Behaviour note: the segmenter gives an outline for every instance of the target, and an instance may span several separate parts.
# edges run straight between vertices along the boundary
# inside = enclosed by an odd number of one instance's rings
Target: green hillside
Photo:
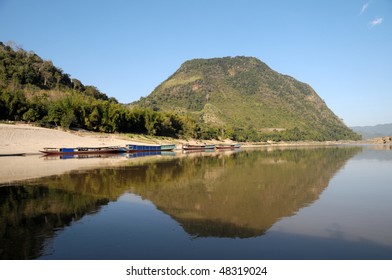
[[[148,96],[133,104],[143,107],[151,108],[157,111],[171,111],[181,114],[187,114],[198,120],[200,124],[215,128],[219,134],[238,140],[331,140],[356,139],[360,137],[350,129],[327,107],[325,103],[309,85],[298,81],[291,77],[280,74],[270,68],[264,63],[254,57],[224,57],[226,58],[196,59],[185,62],[175,73],[162,83]]]
[[[162,136],[183,137],[188,131],[192,131],[195,126],[193,121],[171,113],[161,112],[156,112],[151,109],[145,109],[137,108],[130,110],[126,105],[118,103],[114,97],[110,98],[93,86],[84,85],[80,80],[73,78],[49,61],[43,59],[33,52],[14,47],[0,42],[0,120],[11,121],[23,121],[47,127],[81,128],[93,131],[108,132],[136,133]]]

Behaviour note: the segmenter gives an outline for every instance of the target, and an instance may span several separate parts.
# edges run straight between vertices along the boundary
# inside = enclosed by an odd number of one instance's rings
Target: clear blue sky
[[[349,125],[372,125],[392,122],[392,0],[328,0],[321,1],[303,0],[237,0],[148,0],[130,1],[66,0],[0,0],[0,42],[14,41],[26,50],[32,50],[44,59],[51,60],[66,73],[88,85],[94,85],[102,91],[124,103],[129,103],[149,94],[159,84],[171,75],[184,61],[195,58],[207,58],[242,55],[256,57],[268,64],[274,70],[310,84],[333,111]]]

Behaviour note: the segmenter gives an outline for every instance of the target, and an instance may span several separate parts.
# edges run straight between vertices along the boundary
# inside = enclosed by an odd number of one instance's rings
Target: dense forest
[[[33,122],[41,126],[47,127],[60,126],[66,128],[80,128],[93,131],[111,133],[115,132],[145,134],[159,136],[203,138],[218,138],[218,131],[199,124],[190,116],[176,114],[169,112],[157,112],[151,109],[135,106],[131,107],[118,103],[115,98],[110,98],[93,86],[85,85],[80,81],[71,77],[59,68],[55,67],[51,61],[45,61],[33,52],[28,52],[20,48],[8,46],[0,42],[0,120]]]

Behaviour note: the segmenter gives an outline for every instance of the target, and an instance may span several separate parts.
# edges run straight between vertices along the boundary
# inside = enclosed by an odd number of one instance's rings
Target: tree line
[[[185,138],[208,139],[215,138],[208,127],[202,127],[191,117],[168,112],[159,112],[149,109],[137,107],[129,108],[112,100],[101,100],[86,96],[73,90],[62,92],[63,96],[53,100],[46,94],[39,93],[28,99],[22,90],[12,91],[0,87],[0,119],[4,120],[33,122],[44,127],[60,126],[64,128],[80,128],[92,131],[110,133],[118,132],[123,133],[147,134],[153,136],[168,136],[178,138]]]

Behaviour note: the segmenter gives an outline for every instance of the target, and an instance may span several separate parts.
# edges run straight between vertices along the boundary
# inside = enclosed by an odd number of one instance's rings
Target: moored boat
[[[125,146],[127,152],[141,152],[160,151],[171,151],[175,149],[176,147],[176,145],[175,144],[157,145],[143,145],[127,144],[126,147]]]
[[[8,154],[0,154],[0,157],[5,157],[20,156],[24,156],[27,154],[25,153],[12,153]]]
[[[110,146],[106,147],[87,147],[65,148],[58,148],[46,147],[39,151],[47,155],[54,155],[75,154],[92,154],[113,153],[117,153],[124,152],[124,149],[118,146]]]
[[[213,144],[199,144],[193,145],[195,144],[183,144],[182,147],[183,150],[211,150],[215,149],[216,146]]]
[[[87,159],[106,158],[118,158],[122,157],[125,153],[93,153],[85,154],[87,153],[81,154],[76,154],[78,153],[74,154],[45,154],[41,157],[47,160],[62,160],[75,159],[80,160]]]
[[[231,149],[239,149],[241,146],[242,145],[237,143],[235,144],[225,144],[217,145],[216,148],[220,150]]]

